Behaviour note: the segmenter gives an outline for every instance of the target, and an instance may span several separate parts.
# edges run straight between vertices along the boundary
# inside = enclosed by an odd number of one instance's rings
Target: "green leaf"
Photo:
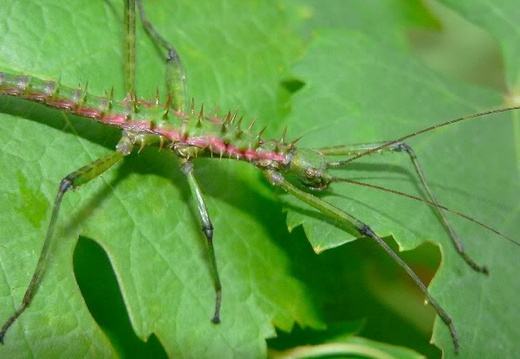
[[[215,246],[223,284],[222,324],[216,326],[210,323],[214,304],[214,293],[205,240],[201,233],[198,216],[177,159],[170,153],[147,148],[140,156],[131,156],[121,165],[75,192],[66,195],[55,236],[52,258],[31,306],[10,329],[0,350],[1,357],[111,357],[120,355],[90,315],[75,281],[72,263],[73,253],[79,235],[94,239],[106,252],[118,281],[131,323],[138,336],[145,340],[154,332],[170,357],[262,357],[266,350],[265,338],[274,335],[274,325],[288,331],[296,322],[303,326],[321,326],[304,285],[291,275],[290,252],[283,243],[288,236],[280,209],[262,176],[248,164],[211,160],[197,161],[195,171],[201,183],[215,228]],[[188,70],[190,95],[210,109],[217,103],[224,109],[240,107],[247,118],[259,117],[278,121],[281,103],[276,101],[281,73],[300,48],[299,42],[285,26],[287,16],[274,1],[186,1],[145,2],[148,16],[160,32],[175,44]],[[0,188],[2,218],[0,232],[2,274],[0,282],[0,318],[5,321],[20,303],[36,263],[59,181],[69,173],[113,150],[119,131],[36,104],[3,96],[0,103],[0,130],[2,184]],[[11,1],[3,4],[0,19],[0,70],[52,79],[71,86],[89,81],[89,92],[101,95],[113,85],[118,98],[123,96],[122,27],[122,5],[120,1],[68,2],[50,0],[45,2]],[[157,52],[138,24],[138,94],[148,97],[164,86],[164,54]],[[272,31],[280,35],[275,39],[269,38]]]
[[[72,260],[79,235],[90,238],[102,247],[111,262],[134,332],[145,341],[153,332],[169,357],[265,357],[266,338],[275,336],[275,327],[287,332],[295,325],[317,328],[368,316],[364,333],[374,339],[400,344],[403,336],[411,346],[423,348],[428,336],[415,327],[428,326],[430,316],[420,311],[422,295],[410,294],[394,265],[377,267],[396,277],[381,290],[381,280],[369,269],[387,259],[358,242],[315,256],[299,230],[287,234],[281,208],[266,181],[251,165],[218,159],[196,160],[195,165],[215,228],[215,244],[223,288],[222,325],[210,324],[214,298],[206,245],[186,182],[172,153],[146,148],[139,156],[131,155],[123,164],[65,198],[57,230],[52,259],[31,306],[10,329],[0,350],[0,357],[105,357],[124,356],[112,333],[96,324],[76,283]],[[260,125],[269,124],[268,134],[274,136],[289,123],[289,137],[305,136],[298,145],[312,147],[387,140],[459,116],[502,105],[506,94],[452,81],[430,71],[409,54],[402,32],[411,26],[428,25],[431,19],[415,1],[414,13],[399,14],[408,7],[397,2],[391,11],[367,11],[359,23],[361,2],[337,28],[363,30],[319,32],[307,49],[296,34],[305,12],[295,1],[221,0],[144,1],[150,20],[178,49],[188,73],[189,96],[209,110],[217,103],[223,110],[239,108],[247,120],[258,116]],[[338,183],[331,190],[317,195],[369,223],[381,236],[393,236],[402,250],[414,248],[426,240],[441,244],[442,264],[430,290],[452,317],[461,338],[461,357],[518,357],[518,318],[518,248],[477,226],[450,215],[450,219],[472,258],[490,268],[489,278],[472,272],[455,252],[435,214],[429,207],[388,194]],[[59,181],[69,173],[114,149],[119,131],[36,104],[3,96],[0,100],[0,243],[0,318],[8,318],[20,302],[36,264]],[[122,5],[118,0],[89,2],[48,0],[38,2],[4,1],[0,15],[0,71],[34,75],[72,86],[89,81],[89,91],[99,95],[114,86],[117,98],[123,97]],[[434,132],[410,140],[441,203],[479,219],[515,239],[520,237],[518,224],[519,166],[517,146],[518,112],[502,116],[490,116]],[[335,174],[386,186],[418,195],[422,194],[408,160],[400,154],[384,154],[362,160]],[[302,225],[315,250],[331,249],[355,238],[313,211],[291,200],[287,217],[289,229]],[[138,93],[146,97],[164,89],[164,59],[138,25]],[[437,322],[433,338],[449,358],[454,356],[451,340],[444,323]],[[349,9],[339,2],[329,7],[318,24],[332,25],[332,17]],[[304,86],[290,98],[280,80],[291,90]],[[347,273],[358,277],[354,284],[346,279]],[[375,348],[378,344],[356,338]],[[93,262],[91,271],[102,270]],[[405,253],[408,262],[418,261]]]

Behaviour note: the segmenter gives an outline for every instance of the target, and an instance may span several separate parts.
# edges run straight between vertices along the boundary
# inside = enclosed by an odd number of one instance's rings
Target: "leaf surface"
[[[57,352],[66,357],[110,357],[122,355],[110,334],[103,333],[90,314],[75,281],[72,260],[78,236],[90,237],[104,249],[114,270],[133,329],[142,340],[154,333],[170,357],[263,357],[266,352],[265,338],[275,336],[274,326],[288,332],[295,323],[316,328],[353,319],[342,314],[343,309],[357,312],[357,304],[342,300],[341,292],[365,292],[343,280],[344,272],[371,260],[338,247],[358,236],[285,195],[288,228],[302,226],[315,251],[336,248],[314,257],[298,232],[288,234],[280,207],[263,177],[248,164],[216,159],[196,160],[196,171],[213,220],[217,258],[224,288],[221,326],[210,324],[214,298],[206,245],[188,187],[173,154],[148,148],[83,188],[66,196],[58,226],[52,260],[32,305],[8,333],[0,357],[51,357]],[[426,68],[409,53],[402,32],[412,26],[431,26],[434,22],[417,2],[404,5],[387,1],[390,11],[379,12],[361,1],[338,23],[334,20],[347,9],[341,3],[327,2],[311,26],[332,26],[335,30],[318,30],[306,48],[294,28],[303,23],[302,7],[283,1],[224,0],[169,1],[144,1],[150,21],[174,44],[187,68],[189,95],[210,110],[217,104],[223,110],[239,108],[246,120],[259,117],[258,129],[268,123],[267,134],[275,136],[288,123],[290,139],[303,135],[300,146],[312,148],[392,139],[445,120],[502,105],[512,95],[449,80]],[[518,303],[518,248],[475,225],[450,214],[449,218],[471,257],[490,268],[489,278],[471,271],[454,250],[433,209],[390,194],[344,184],[334,184],[331,190],[317,195],[370,224],[379,235],[394,238],[401,249],[411,249],[426,241],[440,243],[443,263],[429,289],[453,318],[461,339],[461,357],[494,356],[518,357]],[[0,98],[1,221],[0,226],[0,318],[8,318],[19,303],[35,266],[60,178],[114,149],[119,131],[18,99]],[[123,98],[122,5],[118,2],[46,2],[8,1],[0,13],[0,71],[34,75],[72,86],[89,81],[89,92],[99,95],[114,86],[117,98]],[[517,141],[518,113],[482,118],[410,139],[439,202],[493,226],[511,238],[519,238],[519,182]],[[382,154],[360,160],[334,174],[393,188],[416,195],[423,195],[408,159],[402,154]],[[155,49],[138,24],[138,93],[145,97],[164,90],[164,55]],[[416,312],[413,300],[397,296],[406,290],[397,277],[385,290],[389,300],[401,301],[405,317]],[[449,358],[455,355],[445,324],[437,321],[433,338]],[[507,37],[508,81],[515,84],[514,38]],[[304,86],[290,98],[280,83],[300,82]],[[492,7],[514,21],[514,11],[499,3]],[[390,317],[380,316],[372,325],[384,327]],[[364,345],[378,347],[375,343],[359,338]],[[488,31],[501,27],[491,20]],[[373,304],[371,297],[360,301]]]

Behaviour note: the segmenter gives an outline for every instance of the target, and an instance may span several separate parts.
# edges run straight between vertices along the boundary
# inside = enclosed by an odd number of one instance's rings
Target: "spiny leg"
[[[166,77],[168,97],[170,97],[173,109],[185,112],[188,106],[186,83],[186,74],[179,55],[171,43],[159,34],[148,20],[141,0],[137,0],[138,9],[144,29],[157,46],[167,51],[166,59],[167,71]]]
[[[211,265],[216,295],[215,308],[214,317],[210,320],[215,324],[220,323],[220,313],[222,290],[221,283],[218,272],[216,258],[213,243],[213,226],[210,219],[206,204],[205,204],[200,187],[193,173],[193,163],[188,159],[183,159],[181,166],[181,170],[186,175],[192,195],[193,195],[196,201],[201,221],[202,230],[207,240],[209,253],[210,265]]]
[[[361,144],[322,148],[317,150],[324,155],[343,155],[347,156],[356,155],[374,149],[380,148],[379,152],[389,151],[392,152],[406,152],[408,155],[419,178],[421,184],[425,190],[430,201],[438,206],[434,207],[440,217],[443,224],[446,229],[455,248],[461,257],[465,260],[468,265],[476,271],[488,274],[488,270],[486,266],[481,266],[474,262],[465,251],[464,246],[453,228],[446,217],[445,212],[441,207],[437,199],[434,195],[429,185],[415,152],[410,146],[403,142],[394,143],[386,147],[382,147],[386,142]],[[344,165],[346,161],[338,161],[327,164],[331,167],[336,167]]]
[[[424,284],[413,271],[370,227],[351,215],[309,193],[303,191],[294,186],[289,182],[285,178],[280,172],[272,169],[263,170],[270,183],[283,189],[290,194],[302,201],[315,208],[322,213],[341,223],[354,226],[361,235],[371,238],[384,249],[397,264],[402,267],[424,294],[429,302],[449,328],[456,352],[458,352],[459,346],[459,342],[457,333],[451,318],[435,299],[433,298]]]
[[[58,217],[63,197],[69,190],[74,189],[94,179],[106,171],[119,161],[126,155],[130,153],[133,145],[126,136],[122,138],[117,147],[117,151],[101,158],[73,172],[62,179],[53,205],[53,209],[47,232],[34,273],[20,305],[12,316],[5,322],[0,331],[0,343],[3,344],[5,335],[7,331],[20,315],[25,311],[32,301],[37,290],[46,267],[50,251],[53,235]]]

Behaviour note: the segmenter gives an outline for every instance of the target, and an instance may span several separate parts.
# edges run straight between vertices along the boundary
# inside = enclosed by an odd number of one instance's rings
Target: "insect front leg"
[[[78,188],[96,178],[114,165],[131,152],[133,145],[132,141],[125,135],[117,145],[117,151],[101,158],[71,173],[62,179],[53,206],[52,213],[47,232],[34,273],[20,305],[11,317],[9,317],[0,330],[0,343],[3,343],[7,331],[16,320],[30,305],[38,288],[45,270],[48,261],[53,235],[61,206],[63,197],[69,190]]]
[[[488,274],[487,266],[483,266],[476,264],[466,252],[463,244],[456,233],[454,229],[446,217],[445,212],[441,207],[436,197],[431,190],[424,172],[415,152],[410,146],[403,142],[395,142],[385,146],[386,142],[380,142],[378,143],[358,144],[317,149],[321,153],[326,156],[329,155],[336,155],[355,156],[378,148],[377,152],[394,152],[407,153],[422,186],[431,202],[436,205],[435,210],[440,217],[442,223],[447,231],[452,242],[459,255],[465,260],[468,265],[476,271],[481,273]],[[330,162],[327,164],[331,167],[338,167],[346,164],[347,161]]]
[[[207,240],[210,263],[212,270],[212,274],[214,282],[216,296],[214,316],[211,321],[216,324],[220,323],[220,312],[222,292],[221,282],[219,277],[215,253],[213,243],[213,228],[205,202],[199,185],[193,173],[193,163],[188,159],[183,159],[181,166],[182,172],[186,175],[191,192],[196,201],[201,221],[202,230]]]
[[[455,350],[457,353],[459,348],[459,339],[451,318],[438,302],[433,298],[424,284],[414,272],[386,243],[383,239],[376,234],[369,226],[350,214],[349,214],[313,195],[299,189],[286,180],[284,176],[276,170],[272,169],[265,169],[264,173],[271,184],[281,188],[290,194],[324,214],[348,227],[354,228],[360,236],[368,237],[374,240],[400,267],[402,267],[424,294],[429,302],[448,327],[451,335]]]

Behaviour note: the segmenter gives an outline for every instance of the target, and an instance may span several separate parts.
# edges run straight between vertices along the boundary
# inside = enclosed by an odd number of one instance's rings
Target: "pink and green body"
[[[295,143],[285,143],[283,135],[281,140],[267,140],[262,138],[262,133],[252,133],[252,124],[245,129],[240,128],[242,119],[237,119],[237,114],[228,112],[225,118],[204,113],[203,108],[195,113],[193,105],[187,114],[170,108],[167,99],[166,104],[161,104],[158,98],[153,101],[131,98],[127,98],[121,101],[113,101],[113,95],[95,96],[80,88],[74,89],[53,81],[48,81],[25,75],[16,75],[0,72],[0,94],[9,95],[44,104],[49,107],[62,110],[112,126],[120,128],[136,137],[137,144],[141,146],[156,145],[161,147],[174,149],[186,157],[212,156],[225,157],[248,162],[260,167],[274,166],[279,169],[285,168],[290,163],[290,153]]]

